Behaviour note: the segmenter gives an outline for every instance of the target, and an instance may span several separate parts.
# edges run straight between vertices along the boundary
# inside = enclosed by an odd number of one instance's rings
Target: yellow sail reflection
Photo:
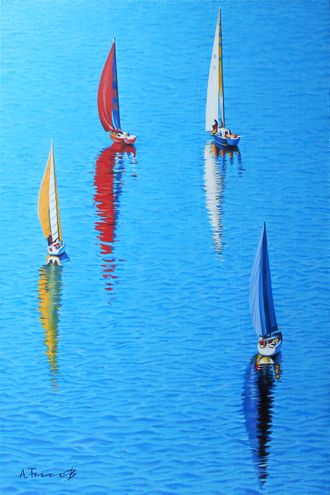
[[[61,304],[62,280],[62,267],[57,265],[50,264],[50,265],[41,266],[38,286],[39,292],[39,304],[40,320],[45,332],[45,339],[46,353],[51,371],[57,373],[58,369],[57,355],[58,351],[58,334],[59,312]]]

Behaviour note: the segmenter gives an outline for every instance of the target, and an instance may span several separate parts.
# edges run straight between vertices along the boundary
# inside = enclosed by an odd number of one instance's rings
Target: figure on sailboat
[[[266,226],[265,223],[255,258],[251,276],[250,289],[250,309],[254,327],[258,336],[258,352],[263,356],[272,356],[279,352],[282,342],[282,335],[278,328],[275,312],[272,291],[267,243]]]
[[[240,140],[240,136],[233,133],[230,129],[226,128],[225,121],[224,93],[223,70],[222,34],[221,21],[221,9],[219,9],[217,21],[214,41],[209,73],[207,97],[206,108],[206,131],[210,131],[215,143],[221,146],[237,146]],[[220,114],[221,120],[219,125],[219,103],[220,105]]]
[[[110,136],[113,141],[117,143],[128,144],[133,144],[136,140],[136,136],[132,135],[127,132],[122,131],[121,126],[119,104],[118,81],[117,75],[116,52],[115,39],[113,39],[113,43],[109,54],[104,66],[101,77],[98,90],[98,109],[100,120],[106,132],[110,132]]]
[[[65,252],[65,248],[62,233],[59,205],[57,186],[55,168],[55,164],[53,144],[51,141],[51,146],[42,182],[39,190],[38,211],[40,221],[44,235],[47,239],[48,243],[48,249],[47,263],[59,264],[69,259]]]

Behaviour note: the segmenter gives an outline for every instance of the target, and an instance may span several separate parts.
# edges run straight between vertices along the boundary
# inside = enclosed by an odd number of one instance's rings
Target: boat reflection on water
[[[212,236],[215,249],[218,254],[222,253],[223,246],[222,233],[222,208],[224,184],[226,165],[223,163],[220,171],[220,165],[217,159],[217,147],[212,143],[206,143],[204,150],[204,180],[206,195],[206,201],[212,232]]]
[[[132,159],[132,164],[134,167],[136,152],[135,147],[131,145],[123,145],[115,142],[113,145],[103,150],[96,160],[96,164],[94,181],[95,189],[94,200],[96,204],[98,219],[95,223],[95,228],[98,233],[98,238],[100,241],[102,264],[102,275],[105,280],[105,289],[110,292],[113,288],[113,284],[116,278],[115,274],[116,262],[113,251],[113,244],[115,241],[115,234],[119,211],[119,201],[123,186],[123,177],[125,170],[125,155]]]
[[[204,186],[206,193],[206,202],[212,231],[212,235],[215,249],[218,254],[221,254],[223,249],[223,237],[222,232],[223,228],[222,221],[223,200],[224,194],[225,180],[227,165],[227,158],[229,158],[230,163],[234,163],[234,158],[238,156],[239,166],[239,171],[241,164],[241,155],[238,147],[222,147],[216,146],[213,142],[205,144],[204,153]]]
[[[230,160],[233,160],[235,156],[237,157],[240,162],[241,160],[241,154],[238,146],[226,147],[219,145],[215,145],[215,143],[212,143],[213,152],[218,159],[219,156],[223,158],[227,156]]]
[[[57,264],[48,264],[40,267],[39,274],[38,290],[39,294],[39,304],[40,320],[45,333],[45,338],[46,354],[48,359],[52,380],[52,384],[56,389],[57,385],[58,363],[57,359],[58,347],[58,334],[59,314],[61,305],[62,283],[62,267]]]
[[[243,165],[242,156],[240,150],[238,146],[226,147],[212,143],[213,147],[212,148],[213,152],[217,159],[220,159],[225,160],[228,158],[231,165],[236,161],[237,161],[238,165],[238,175],[240,176],[242,175],[244,170]]]
[[[246,427],[248,434],[253,457],[258,473],[258,477],[260,485],[264,485],[268,476],[268,460],[270,449],[273,410],[274,390],[274,386],[280,378],[281,374],[280,354],[276,355],[271,358],[258,354],[253,357],[245,374],[243,398],[243,407]]]

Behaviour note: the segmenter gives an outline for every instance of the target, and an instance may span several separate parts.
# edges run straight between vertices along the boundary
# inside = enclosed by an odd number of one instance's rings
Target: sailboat
[[[61,264],[61,262],[68,260],[68,256],[65,253],[65,248],[62,235],[58,195],[55,168],[55,164],[53,144],[52,141],[46,166],[39,193],[38,206],[38,212],[41,225],[44,235],[47,239],[48,245],[47,249],[48,253],[46,260],[48,264],[52,263],[57,264]]]
[[[264,224],[253,266],[250,285],[250,309],[254,327],[258,336],[258,352],[263,356],[272,356],[279,352],[282,344],[282,335],[278,328],[275,312],[272,291],[267,242],[266,225]]]
[[[210,131],[216,145],[225,146],[237,146],[240,140],[240,136],[233,133],[230,129],[226,128],[225,119],[224,92],[223,69],[222,33],[221,20],[221,9],[219,9],[216,27],[212,54],[209,73],[206,108],[206,122],[205,127],[206,131]],[[220,115],[221,121],[219,126],[219,105],[220,107]]]
[[[136,136],[132,135],[127,132],[122,131],[121,127],[119,103],[118,82],[117,74],[116,51],[115,39],[113,39],[112,46],[102,72],[98,90],[98,109],[100,120],[105,131],[110,133],[110,137],[114,142],[124,144],[133,144],[136,140]]]

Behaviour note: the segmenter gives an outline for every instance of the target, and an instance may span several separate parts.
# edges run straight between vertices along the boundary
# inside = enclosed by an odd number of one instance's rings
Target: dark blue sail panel
[[[116,52],[114,48],[114,50],[113,66],[112,75],[112,118],[114,126],[117,130],[121,128],[120,120],[119,103],[118,86],[117,75]]]
[[[265,337],[271,335],[274,331],[278,330],[273,300],[269,262],[267,244],[266,226],[264,225],[262,233],[255,258],[251,276],[250,289],[250,309],[254,327],[257,333],[257,335]]]

